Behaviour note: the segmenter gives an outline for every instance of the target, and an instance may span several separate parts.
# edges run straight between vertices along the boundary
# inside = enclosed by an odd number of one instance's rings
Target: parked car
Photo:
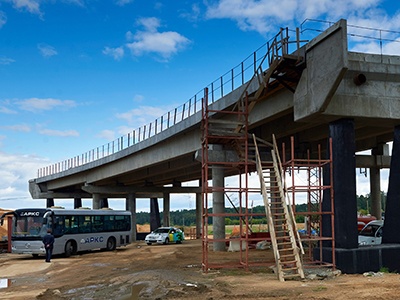
[[[167,244],[171,242],[179,244],[185,239],[183,231],[177,228],[173,227],[161,227],[153,231],[145,237],[145,241],[147,245],[151,245],[153,243],[163,244]]]
[[[374,220],[376,220],[376,217],[368,215],[369,216],[358,216],[357,220],[358,222],[358,232],[360,232],[365,226],[365,225]]]
[[[360,246],[367,245],[376,245],[381,244],[382,240],[383,227],[384,223],[383,220],[374,220],[365,225],[364,227],[360,232],[358,238],[358,242]]]

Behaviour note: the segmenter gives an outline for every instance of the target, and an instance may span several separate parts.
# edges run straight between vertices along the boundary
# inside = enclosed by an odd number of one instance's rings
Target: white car
[[[185,239],[183,231],[177,228],[173,227],[160,227],[149,234],[145,237],[145,241],[147,245],[151,245],[152,243],[163,244],[167,244],[171,242],[173,242],[179,244]]]
[[[369,245],[378,245],[382,243],[383,224],[384,224],[383,220],[373,220],[364,226],[364,227],[360,232],[358,238],[358,242],[360,246]]]

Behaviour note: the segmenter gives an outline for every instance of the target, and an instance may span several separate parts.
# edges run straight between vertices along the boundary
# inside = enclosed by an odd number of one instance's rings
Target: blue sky
[[[44,205],[44,200],[31,200],[28,190],[28,180],[36,177],[37,169],[82,153],[109,142],[122,135],[154,120],[168,111],[182,104],[210,83],[239,63],[279,31],[280,27],[296,28],[306,19],[337,21],[341,18],[347,19],[349,24],[395,31],[400,31],[400,3],[396,1],[359,0],[315,1],[284,0],[279,2],[268,0],[173,1],[127,0],[0,0],[0,179],[0,208],[11,208]],[[351,50],[367,52],[400,54],[399,43],[385,42],[382,49],[375,40],[352,39]],[[171,202],[172,209],[195,207],[188,195]],[[354,33],[370,36],[380,34],[376,31],[364,31],[353,28]],[[307,21],[302,28],[317,28],[321,23]],[[381,32],[383,36],[393,40],[399,38],[396,33]],[[367,189],[361,188],[368,179],[360,178],[360,193],[369,193]],[[304,31],[315,36],[318,32]],[[148,203],[143,203],[143,209],[147,210]],[[116,206],[125,207],[120,200]],[[142,208],[138,202],[138,211]]]

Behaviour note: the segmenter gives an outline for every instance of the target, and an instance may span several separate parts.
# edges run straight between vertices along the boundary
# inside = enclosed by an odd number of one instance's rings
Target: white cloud
[[[201,12],[200,8],[198,3],[195,3],[191,5],[191,11],[183,11],[179,13],[179,16],[189,21],[190,22],[197,22],[200,16]]]
[[[76,105],[75,101],[69,100],[62,100],[50,98],[43,99],[35,98],[32,98],[28,99],[23,99],[25,100],[16,101],[17,105],[23,110],[27,111],[36,112],[50,110],[57,108],[66,109],[68,109],[76,106]]]
[[[0,65],[8,65],[15,62],[16,61],[10,58],[4,57],[0,57]]]
[[[239,28],[244,31],[256,31],[265,34],[279,21],[283,21],[292,20],[296,10],[296,0],[282,0],[277,6],[275,1],[265,0],[258,1],[250,0],[252,1],[240,0],[221,0],[215,4],[209,5],[207,8],[206,17],[210,19],[222,19],[226,18],[231,19],[237,22]]]
[[[281,0],[277,6],[276,1],[268,0],[221,0],[207,5],[206,17],[210,19],[230,19],[236,22],[239,28],[244,31],[256,31],[262,34],[267,34],[271,30],[276,30],[276,27],[283,22],[297,25],[308,18],[321,18],[328,20],[336,21],[341,18],[346,18],[350,20],[363,18],[368,21],[375,19],[380,21],[385,14],[379,7],[380,1],[370,0],[361,1],[359,0],[339,0],[335,1],[327,0],[319,0],[321,1],[309,0],[300,1],[294,0]]]
[[[129,32],[126,32],[125,37],[127,41],[133,41],[134,39],[134,35],[131,31],[127,31]]]
[[[37,46],[41,55],[44,57],[51,57],[58,54],[58,53],[55,49],[55,48],[49,45],[45,44],[38,44],[38,46]]]
[[[374,40],[368,41],[370,42],[358,43],[354,44],[350,49],[350,51],[366,53],[378,54],[391,55],[399,55],[400,51],[400,39],[397,39],[397,41],[383,43],[381,48],[379,41]]]
[[[145,31],[138,31],[134,34],[127,32],[126,36],[129,42],[130,40],[134,41],[126,44],[126,47],[131,50],[131,53],[135,56],[140,56],[147,53],[154,53],[161,56],[164,59],[169,59],[173,55],[182,50],[190,43],[190,40],[178,33],[173,31],[169,31],[161,32],[157,31],[160,26],[160,20],[156,18],[143,18],[138,20],[138,24],[144,27]]]
[[[105,47],[102,52],[103,54],[108,55],[112,57],[116,60],[120,60],[122,59],[124,55],[124,51],[123,47],[121,47],[115,48]]]
[[[116,114],[116,118],[124,120],[130,125],[138,127],[153,122],[167,111],[170,109],[168,109],[163,107],[141,106],[138,108],[136,108],[126,112]]]
[[[12,3],[13,6],[16,10],[29,12],[29,13],[37,15],[42,19],[44,14],[41,10],[40,6],[41,2],[45,2],[42,0],[7,0]],[[62,0],[62,2],[79,6],[84,7],[84,0]],[[49,2],[55,3],[58,1],[51,1]]]
[[[75,137],[79,136],[79,133],[77,131],[73,130],[63,130],[65,131],[59,130],[46,129],[42,129],[38,131],[40,134],[48,136],[69,137]]]
[[[31,206],[29,190],[28,187],[28,181],[37,176],[37,170],[42,167],[49,164],[49,160],[32,155],[25,155],[11,154],[0,152],[0,176],[2,179],[0,183],[0,200],[2,208],[14,208],[26,206]],[[43,199],[41,203],[43,206]],[[26,201],[23,205],[22,203]]]
[[[33,14],[38,14],[36,15],[42,16],[42,11],[41,13],[40,7],[39,0],[12,0],[13,5],[15,9],[20,10],[26,11]]]
[[[129,4],[133,2],[133,0],[116,0],[115,3],[119,6],[123,6]]]
[[[69,4],[72,4],[83,7],[85,6],[85,1],[83,0],[62,0],[65,2]]]
[[[15,114],[18,113],[14,110],[12,110],[4,106],[0,106],[0,113],[9,114]]]
[[[25,124],[18,124],[16,125],[0,126],[0,128],[13,131],[22,132],[30,132],[31,130],[30,126],[29,126]]]
[[[2,11],[0,11],[0,29],[5,25],[7,21],[7,17],[5,13]]]
[[[144,96],[142,95],[137,94],[137,96],[136,94],[133,98],[134,102],[142,102],[144,100]]]
[[[110,141],[115,140],[115,132],[112,130],[102,130],[97,136],[97,137]]]
[[[146,31],[153,32],[157,32],[157,28],[161,26],[160,21],[158,18],[152,17],[148,17],[150,18],[141,18],[137,20],[137,23],[140,27],[140,25],[144,27]]]
[[[117,128],[117,132],[120,136],[127,135],[127,134],[132,132],[137,128],[135,128],[128,126],[120,126]]]

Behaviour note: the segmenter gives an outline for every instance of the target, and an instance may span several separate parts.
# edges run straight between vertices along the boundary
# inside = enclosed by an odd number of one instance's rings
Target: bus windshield
[[[47,227],[43,223],[43,217],[41,216],[18,216],[17,218],[13,217],[13,227],[12,236],[15,237],[25,237],[30,236],[41,237],[45,235],[46,233]]]

